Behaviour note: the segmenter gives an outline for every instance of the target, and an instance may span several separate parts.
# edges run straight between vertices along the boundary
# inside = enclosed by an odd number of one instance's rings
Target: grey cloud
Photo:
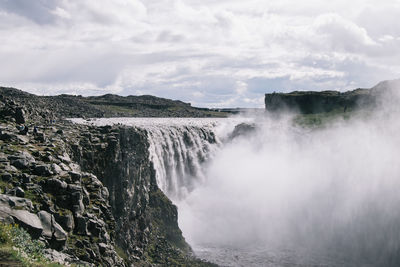
[[[228,105],[252,105],[252,101],[271,91],[346,89],[371,86],[380,80],[396,77],[399,73],[398,58],[400,29],[395,20],[395,11],[387,13],[389,3],[383,9],[367,10],[360,0],[351,4],[341,0],[338,6],[349,7],[344,9],[331,4],[321,6],[310,0],[300,4],[290,4],[290,0],[206,1],[192,0],[167,2],[151,0],[146,1],[130,0],[128,7],[123,0],[106,1],[14,0],[0,0],[0,19],[2,23],[0,34],[8,37],[0,46],[0,81],[15,85],[21,85],[22,89],[33,90],[37,87],[46,88],[46,94],[69,92],[76,90],[84,92],[104,92],[121,88],[123,94],[147,93],[197,103],[204,106],[220,103]],[[380,41],[382,33],[393,35],[393,40]],[[242,84],[248,90],[236,91],[238,84]],[[382,24],[366,21],[369,15],[374,22],[379,20]],[[35,23],[20,19],[15,14],[31,20]],[[364,13],[355,12],[364,8]]]
[[[46,24],[53,23],[56,19],[56,17],[51,11],[55,9],[60,2],[59,0],[0,0],[0,10],[3,10],[7,12],[14,13],[27,18],[39,24]]]

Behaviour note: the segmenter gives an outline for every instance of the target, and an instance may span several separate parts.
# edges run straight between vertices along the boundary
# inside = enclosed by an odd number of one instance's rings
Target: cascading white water
[[[221,144],[221,139],[235,127],[238,123],[250,120],[243,118],[230,119],[218,118],[108,118],[101,119],[92,119],[88,121],[81,119],[74,119],[74,122],[94,124],[100,126],[116,124],[121,124],[136,127],[145,130],[148,136],[150,159],[153,163],[156,174],[157,183],[160,188],[169,198],[175,202],[182,200],[191,191],[196,187],[196,184],[201,184],[205,180],[204,166],[215,153]]]
[[[192,191],[196,183],[201,183],[204,179],[204,174],[202,164],[205,164],[211,156],[216,150],[220,142],[218,138],[214,133],[213,130],[216,125],[215,121],[204,121],[195,125],[189,124],[171,125],[166,122],[162,124],[150,125],[145,128],[148,133],[150,146],[149,151],[156,173],[157,182],[162,191],[165,192],[170,199],[175,200],[184,198],[188,192]]]

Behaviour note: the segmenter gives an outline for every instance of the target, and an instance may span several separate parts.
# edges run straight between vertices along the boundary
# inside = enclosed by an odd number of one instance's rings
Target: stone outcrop
[[[177,209],[158,187],[155,178],[155,171],[149,158],[147,133],[143,130],[121,126],[107,127],[97,127],[73,124],[59,119],[72,114],[67,109],[61,113],[57,113],[59,108],[72,104],[71,110],[84,109],[83,105],[69,102],[49,104],[46,99],[9,89],[9,94],[0,96],[0,219],[7,223],[17,223],[35,237],[45,242],[47,257],[58,262],[82,264],[89,266],[214,266],[192,257],[191,249],[184,239],[177,223]],[[86,116],[98,111],[90,107],[83,112]],[[21,113],[25,118],[24,124],[18,117]],[[18,116],[17,108],[22,111]]]
[[[39,238],[45,243],[47,247],[69,256],[64,257],[69,260],[77,263],[84,262],[98,266],[123,266],[125,261],[116,253],[115,242],[115,220],[108,199],[108,191],[94,174],[81,171],[80,167],[72,161],[67,153],[69,146],[68,138],[61,137],[54,125],[50,127],[41,127],[40,131],[45,132],[47,137],[44,141],[38,140],[33,132],[28,132],[22,140],[14,120],[10,119],[10,121],[1,123],[2,134],[6,134],[9,138],[0,140],[0,175],[1,179],[0,210],[0,219],[5,222],[16,223],[27,230],[33,238]]]

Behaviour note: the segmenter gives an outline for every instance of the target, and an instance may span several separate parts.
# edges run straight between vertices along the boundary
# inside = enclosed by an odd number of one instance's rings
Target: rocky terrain
[[[50,259],[65,264],[75,263],[90,266],[213,266],[194,258],[189,245],[185,242],[177,223],[177,209],[157,186],[154,170],[148,154],[148,142],[144,131],[133,127],[115,126],[98,127],[85,125],[78,125],[62,119],[79,115],[86,117],[107,116],[101,105],[107,105],[98,98],[88,98],[61,96],[51,98],[34,96],[14,89],[4,88],[0,90],[0,220],[4,223],[15,223],[28,231],[32,238],[40,240],[45,246],[44,254]],[[102,104],[88,105],[86,101],[98,101]],[[189,110],[188,104],[178,103]],[[103,96],[107,98],[115,96]]]
[[[30,117],[38,119],[42,118],[48,120],[56,117],[61,118],[90,118],[113,117],[225,117],[232,112],[228,110],[213,110],[205,108],[196,108],[187,103],[147,95],[141,96],[121,96],[109,94],[101,96],[96,96],[86,97],[70,95],[46,96],[39,96],[27,93],[17,89],[12,88],[0,87],[0,95],[6,95],[17,101],[26,107],[26,111],[30,113]],[[40,106],[42,109],[36,110],[35,106]]]

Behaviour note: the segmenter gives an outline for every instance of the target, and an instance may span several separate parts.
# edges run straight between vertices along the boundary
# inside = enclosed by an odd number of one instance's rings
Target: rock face
[[[312,114],[316,113],[329,112],[336,109],[343,111],[360,107],[373,105],[376,99],[376,94],[369,89],[356,89],[356,90],[343,93],[336,91],[324,91],[320,92],[310,91],[297,91],[289,93],[274,93],[265,95],[265,106],[268,111],[293,111],[305,114]]]
[[[101,192],[101,196],[105,198],[109,197],[113,213],[116,220],[116,238],[118,246],[125,250],[130,262],[142,263],[147,262],[166,265],[172,262],[197,266],[203,263],[190,258],[191,250],[183,238],[177,222],[177,209],[157,186],[154,169],[149,158],[149,147],[148,138],[144,130],[133,128],[103,126],[105,127],[81,126],[85,128],[87,133],[78,143],[71,146],[72,158],[77,161],[84,170],[94,173],[108,189]]]
[[[33,238],[39,238],[44,241],[47,247],[62,252],[66,260],[73,263],[81,263],[105,266],[124,266],[124,260],[116,253],[115,242],[115,220],[109,203],[107,189],[93,174],[82,172],[79,166],[71,160],[67,153],[69,147],[68,142],[60,138],[52,128],[44,129],[49,138],[44,142],[36,139],[34,134],[28,133],[23,140],[16,138],[1,140],[0,165],[1,188],[0,201],[0,220],[9,223],[16,223],[27,230]],[[19,136],[18,130],[11,118],[11,122],[1,123],[3,131],[12,136]],[[53,256],[54,251],[49,250]]]
[[[28,231],[34,238],[38,238],[45,243],[47,256],[51,259],[64,263],[82,264],[90,266],[213,266],[193,258],[189,245],[185,242],[177,222],[177,209],[157,186],[154,168],[149,159],[149,146],[147,134],[144,130],[125,127],[97,127],[73,124],[67,121],[59,121],[63,116],[70,115],[69,110],[77,111],[82,110],[85,115],[95,114],[98,110],[90,106],[86,110],[82,102],[70,102],[71,96],[59,96],[50,106],[47,99],[10,89],[1,91],[0,98],[0,191],[0,220],[7,223],[17,223]],[[21,113],[24,117],[26,129],[21,131]],[[69,105],[72,106],[59,113],[59,109]],[[23,111],[17,115],[19,107]],[[63,97],[68,99],[62,102]]]

